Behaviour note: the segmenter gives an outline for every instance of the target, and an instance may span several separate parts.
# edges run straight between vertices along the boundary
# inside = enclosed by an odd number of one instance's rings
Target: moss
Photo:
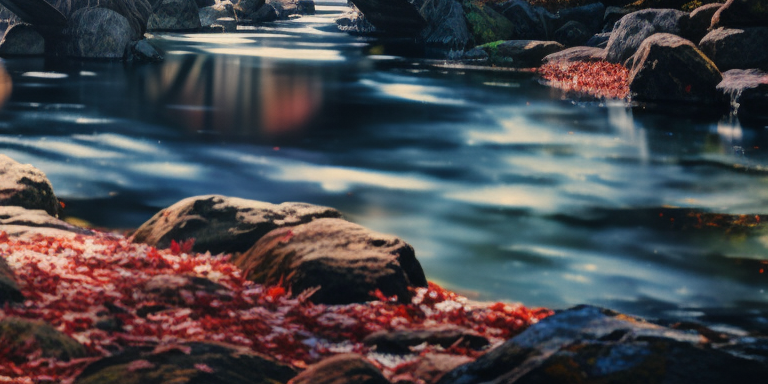
[[[464,1],[463,7],[469,28],[477,45],[483,44],[500,40],[508,40],[512,38],[513,25],[508,19],[481,2],[469,1]]]

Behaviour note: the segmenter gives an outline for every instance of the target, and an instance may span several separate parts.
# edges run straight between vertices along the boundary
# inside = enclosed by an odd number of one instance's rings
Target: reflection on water
[[[333,32],[328,13],[228,35],[159,34],[154,40],[166,53],[166,61],[156,66],[93,62],[48,63],[33,59],[6,59],[5,97],[13,91],[0,114],[0,151],[44,170],[67,203],[67,214],[107,227],[136,227],[161,208],[187,196],[215,193],[274,202],[301,201],[338,207],[351,219],[376,230],[397,234],[413,244],[429,278],[481,299],[502,299],[553,307],[592,302],[643,315],[678,318],[692,317],[758,327],[768,311],[766,291],[768,231],[755,224],[754,214],[768,214],[768,137],[763,127],[742,126],[734,119],[689,118],[634,112],[623,103],[572,103],[560,100],[560,92],[542,86],[530,74],[461,72],[430,68],[426,62],[397,56],[407,48],[384,44],[372,48],[367,40]],[[710,213],[748,214],[733,223]]]

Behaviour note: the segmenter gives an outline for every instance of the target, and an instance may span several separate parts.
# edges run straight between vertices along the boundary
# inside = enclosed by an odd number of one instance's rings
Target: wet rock
[[[716,88],[722,92],[731,100],[731,104],[739,118],[745,118],[749,119],[754,117],[763,118],[768,118],[768,109],[765,108],[768,104],[768,73],[755,69],[745,70],[736,69],[723,72],[723,80]]]
[[[555,31],[554,36],[554,40],[562,44],[567,47],[571,47],[584,45],[592,36],[587,27],[583,24],[577,21],[570,21]]]
[[[356,7],[352,6],[350,11],[344,13],[337,19],[335,21],[339,30],[353,34],[359,34],[364,35],[376,33],[376,28],[365,19],[365,17]]]
[[[716,66],[691,42],[678,36],[670,34],[655,34],[644,41],[638,50],[630,75],[630,92],[636,100],[688,102],[712,104],[722,102],[722,94],[715,89],[722,79],[722,77]]]
[[[164,60],[163,56],[146,40],[141,40],[129,43],[125,59],[132,62],[160,62]]]
[[[45,52],[45,41],[43,37],[32,25],[24,23],[20,23],[9,26],[0,42],[0,55],[43,55]]]
[[[413,382],[436,383],[443,375],[461,365],[467,364],[475,359],[465,356],[461,356],[439,353],[428,353],[420,355],[412,362],[408,363],[409,369],[413,372],[403,375],[396,375],[391,379],[395,383],[409,383]]]
[[[683,37],[688,39],[695,43],[699,42],[708,32],[711,22],[711,20],[715,13],[722,7],[723,3],[714,3],[710,4],[707,4],[697,8],[690,13],[688,20],[682,32]]]
[[[687,14],[681,11],[666,9],[649,9],[631,13],[621,18],[615,28],[606,46],[607,53],[606,58],[610,63],[623,63],[632,56],[633,56],[645,39],[656,33],[668,33],[678,35],[681,31],[681,20],[687,18]]]
[[[242,22],[243,21],[251,18],[251,15],[258,11],[265,3],[265,0],[239,0],[234,3],[233,8],[237,19]]]
[[[531,6],[527,1],[521,0],[512,0],[500,4],[494,8],[511,22],[511,32],[504,38],[496,39],[499,40],[547,40],[552,38],[557,17],[542,7]],[[487,42],[496,41],[492,40]]]
[[[107,8],[85,8],[75,12],[70,18],[65,34],[67,41],[66,52],[69,56],[79,58],[106,59],[123,59],[127,47],[135,37],[136,33],[126,18],[118,13]]]
[[[510,40],[515,37],[515,24],[485,3],[478,1],[465,0],[462,4],[467,24],[472,35],[476,45],[485,44],[498,41]]]
[[[31,165],[27,164],[20,164],[6,155],[0,154],[0,206],[17,206],[29,209],[38,209],[43,210],[52,216],[57,216],[59,209],[59,202],[53,192],[52,186],[44,173]]]
[[[557,313],[531,326],[520,334],[482,356],[474,362],[459,367],[440,378],[439,384],[472,384],[490,382],[523,384],[566,383],[726,383],[749,382],[768,373],[768,366],[764,363],[719,350],[704,337],[694,332],[669,329],[610,311],[590,306],[582,306]]]
[[[762,26],[768,26],[768,0],[728,0],[714,15],[711,21],[711,28],[724,27],[739,27]]]
[[[251,352],[244,348],[215,343],[191,342],[182,344],[161,347],[152,352],[143,352],[135,349],[126,351],[120,354],[103,358],[91,364],[74,380],[74,384],[109,384],[113,383],[146,384],[174,383],[205,384],[262,384],[285,383],[297,374],[293,369],[263,356]]]
[[[407,0],[350,0],[365,16],[367,21],[374,26],[380,32],[397,35],[417,36],[426,25],[424,18],[419,14],[418,9]]]
[[[256,11],[255,13],[251,14],[251,21],[254,23],[267,22],[271,22],[277,20],[279,16],[278,12],[275,7],[270,4],[265,4]]]
[[[0,231],[5,232],[8,236],[27,239],[30,239],[37,235],[51,236],[56,237],[73,237],[79,235],[93,235],[94,233],[88,229],[77,227],[49,215],[45,211],[39,210],[30,210],[16,206],[0,206]]]
[[[411,294],[408,287],[425,287],[427,282],[420,264],[416,258],[412,247],[399,238],[374,232],[363,227],[340,219],[320,219],[295,227],[277,229],[267,234],[248,251],[235,257],[232,262],[243,270],[243,275],[248,279],[261,284],[274,285],[282,283],[295,294],[320,287],[309,299],[315,303],[342,304],[369,301],[376,298],[370,294],[377,289],[387,296],[396,295],[401,302],[410,302]]]
[[[590,35],[601,31],[603,26],[603,20],[606,10],[605,6],[600,2],[595,2],[587,5],[563,9],[557,12],[557,18],[555,28],[560,28],[569,22],[574,21],[581,23],[585,26]]]
[[[271,5],[276,10],[279,20],[286,20],[295,15],[314,14],[315,10],[313,0],[267,0],[267,4]]]
[[[600,48],[580,46],[566,49],[546,56],[543,60],[544,63],[563,62],[593,62],[605,60],[605,50]]]
[[[162,210],[141,226],[132,236],[133,241],[147,244],[162,248],[169,248],[172,240],[179,241],[194,239],[193,251],[198,252],[226,253],[246,251],[258,240],[273,229],[306,223],[318,218],[331,217],[338,218],[342,215],[334,209],[302,203],[285,203],[277,205],[264,202],[214,195],[207,195],[186,198]]]
[[[342,354],[322,360],[318,363],[311,366],[288,382],[288,384],[391,384],[380,371],[362,356],[355,354]]]
[[[233,4],[229,1],[225,1],[211,6],[207,6],[199,9],[199,16],[202,27],[207,27],[217,23],[217,19],[230,17],[235,18],[236,17]]]
[[[147,29],[151,31],[181,31],[196,30],[201,28],[201,22],[198,7],[194,0],[162,0],[153,10],[153,12],[148,21]]]
[[[768,48],[768,27],[751,27],[740,29],[719,28],[710,32],[700,41],[699,46],[704,53],[716,64],[721,71],[726,71],[732,69],[744,69],[759,68],[768,70]]]
[[[411,348],[422,344],[439,345],[445,348],[455,345],[472,349],[479,350],[488,346],[489,342],[486,338],[475,333],[467,329],[449,326],[450,327],[439,327],[417,330],[406,330],[384,331],[376,332],[364,338],[363,343],[370,346],[376,346],[376,352],[394,354],[405,354],[412,353]]]
[[[10,267],[4,257],[0,256],[0,305],[13,302],[22,302],[24,298],[16,283],[15,275]]]
[[[504,41],[486,44],[475,48],[485,51],[489,56],[489,63],[500,66],[525,68],[532,67],[539,67],[542,63],[543,58],[566,48],[558,42],[550,41],[520,40],[513,40],[511,41]],[[468,54],[472,54],[471,50]]]
[[[230,292],[227,288],[206,278],[202,277],[187,275],[157,275],[145,282],[141,288],[144,293],[153,296],[166,303],[182,305],[189,302],[194,302],[195,297],[203,295],[226,297]]]
[[[585,44],[587,46],[592,47],[605,48],[607,45],[609,38],[610,40],[611,33],[600,33],[592,36]]]
[[[43,357],[54,358],[59,360],[68,361],[72,359],[85,357],[87,353],[85,347],[70,337],[57,330],[47,323],[14,317],[8,317],[0,321],[0,340],[3,340],[3,348],[11,349],[8,355],[13,356],[15,351],[30,351],[39,349]],[[26,357],[26,353],[20,353],[17,355]]]
[[[427,44],[440,46],[453,49],[461,50],[468,46],[472,38],[463,11],[461,4],[455,0],[425,0],[419,11],[422,16],[427,22],[427,26],[421,33],[422,40]]]

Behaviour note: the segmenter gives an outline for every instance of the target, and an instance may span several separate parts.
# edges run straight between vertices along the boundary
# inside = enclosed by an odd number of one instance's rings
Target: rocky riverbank
[[[565,310],[529,309],[519,304],[474,302],[427,281],[414,249],[398,237],[377,233],[345,220],[342,213],[332,208],[300,203],[274,204],[215,195],[190,197],[162,210],[129,235],[79,227],[60,219],[66,211],[43,172],[0,155],[0,300],[0,382],[157,383],[179,380],[187,382],[234,383],[571,383],[636,382],[713,383],[747,382],[768,373],[768,338],[743,331],[732,331],[691,323],[660,324],[592,306],[581,306]]]

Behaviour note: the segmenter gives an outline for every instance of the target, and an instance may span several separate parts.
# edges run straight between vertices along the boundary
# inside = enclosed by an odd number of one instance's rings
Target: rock
[[[413,361],[408,363],[409,368],[412,372],[407,375],[396,375],[391,380],[396,383],[408,383],[413,382],[434,383],[438,381],[443,375],[461,365],[466,364],[474,360],[470,357],[459,355],[453,355],[441,353],[428,353],[421,354]]]
[[[493,42],[513,39],[515,35],[515,24],[489,6],[480,1],[465,0],[462,5],[469,29],[473,37],[475,45],[479,45]]]
[[[224,32],[233,33],[237,31],[238,24],[236,19],[231,17],[224,17],[216,19],[215,23],[210,26],[214,28],[218,27],[222,28]]]
[[[148,21],[147,29],[151,31],[181,31],[196,30],[201,28],[201,22],[198,8],[194,0],[162,0],[153,10],[153,12]]]
[[[728,0],[714,15],[711,21],[711,28],[726,27],[768,26],[768,0]]]
[[[154,5],[160,0],[133,0],[129,1],[123,0],[98,0],[98,7],[110,9],[120,14],[126,18],[135,32],[133,39],[136,40],[143,38],[147,28],[147,24]],[[95,0],[59,0],[56,4],[59,9],[65,14],[70,16],[77,11],[82,9],[91,8],[97,5]]]
[[[285,203],[278,205],[257,201],[214,195],[189,197],[159,212],[141,226],[132,236],[133,241],[147,244],[162,248],[169,248],[172,240],[181,241],[192,239],[196,240],[192,251],[218,253],[241,252],[246,251],[263,236],[274,229],[306,223],[318,218],[331,217],[338,218],[342,215],[334,209],[302,203]]]
[[[605,6],[600,2],[595,2],[593,3],[577,7],[561,9],[557,13],[557,18],[555,24],[555,29],[558,29],[569,22],[574,21],[581,23],[585,26],[590,35],[597,33],[601,31],[604,23],[603,20],[606,10]]]
[[[564,383],[724,383],[754,382],[754,378],[763,377],[768,373],[768,364],[719,350],[704,337],[694,332],[676,330],[652,324],[604,309],[588,306],[581,306],[557,313],[531,326],[520,334],[468,364],[461,366],[446,374],[439,380],[438,384],[474,384],[487,382],[525,384]]]
[[[163,56],[146,40],[142,40],[129,43],[126,55],[126,61],[137,62],[160,62],[164,60]]]
[[[612,32],[620,19],[629,14],[636,11],[630,7],[626,7],[608,6],[603,17],[603,32]]]
[[[736,29],[718,28],[707,34],[698,45],[701,49],[717,66],[722,71],[733,69],[744,69],[759,68],[768,70],[768,49],[764,49],[768,46],[768,27],[748,27],[750,28]]]
[[[485,51],[489,56],[490,63],[499,66],[524,68],[535,67],[539,67],[542,63],[543,58],[566,48],[558,42],[550,41],[516,40],[511,41],[501,41],[482,45],[476,48]]]
[[[768,105],[768,73],[755,69],[746,70],[735,69],[723,72],[723,80],[716,88],[729,97],[737,115],[741,118],[751,118],[755,117],[764,118],[768,118],[768,111],[765,106]]]
[[[315,11],[314,6],[314,2],[311,0],[267,0],[267,4],[271,5],[275,9],[280,20],[286,20],[295,15],[310,14],[314,14]]]
[[[233,4],[229,1],[225,1],[211,6],[207,6],[199,9],[199,16],[202,27],[207,27],[216,24],[216,19],[227,17],[236,18],[236,16]]]
[[[233,7],[236,17],[240,21],[250,19],[252,14],[256,12],[265,4],[265,0],[238,0]]]
[[[355,7],[353,5],[351,10],[343,14],[337,19],[335,21],[339,30],[353,34],[357,34],[364,35],[376,33],[376,28],[365,19],[365,16]]]
[[[526,0],[512,0],[500,4],[495,7],[501,14],[511,22],[510,29],[510,33],[504,38],[495,39],[497,40],[547,40],[552,38],[555,28],[556,16],[543,8],[530,5]],[[495,40],[485,41],[490,42]]]
[[[232,262],[243,270],[243,275],[248,279],[261,284],[274,285],[281,283],[295,294],[320,287],[309,299],[315,303],[344,304],[369,301],[376,298],[370,294],[377,289],[387,296],[397,295],[400,302],[409,303],[412,295],[408,288],[426,286],[427,282],[420,264],[416,258],[412,247],[397,237],[376,233],[356,224],[339,219],[318,219],[309,223],[289,228],[276,229],[263,237],[246,252],[235,257]]]
[[[609,38],[610,40],[611,33],[600,33],[592,36],[585,44],[587,46],[592,47],[605,48],[607,45]]]
[[[143,352],[136,349],[129,349],[120,354],[102,358],[86,367],[74,380],[74,384],[109,384],[117,382],[131,384],[176,383],[241,384],[264,384],[285,383],[297,374],[293,369],[263,356],[251,352],[246,348],[208,342],[190,342],[182,344],[160,347],[154,352]]]
[[[196,0],[196,5],[200,8],[206,7],[213,6],[217,4],[217,0]]]
[[[9,26],[0,42],[0,55],[4,56],[9,55],[43,55],[45,52],[45,41],[43,37],[32,25],[24,23],[20,23]]]
[[[15,275],[10,267],[4,257],[0,256],[0,305],[13,302],[23,302],[24,297],[16,283]]]
[[[277,20],[279,16],[278,12],[273,5],[269,4],[265,4],[256,11],[256,12],[251,14],[251,20],[253,23],[266,22],[271,22]]]
[[[405,330],[383,331],[376,332],[369,335],[362,340],[364,344],[370,346],[376,346],[376,351],[380,353],[395,354],[407,354],[412,353],[410,347],[414,347],[424,343],[432,345],[439,345],[445,348],[455,345],[467,348],[478,350],[482,349],[488,346],[489,342],[486,338],[475,333],[467,329],[449,326],[450,327],[439,327],[417,330]]]
[[[142,289],[144,293],[155,297],[164,303],[179,305],[190,304],[194,303],[195,298],[205,295],[212,296],[227,296],[229,292],[227,288],[206,278],[202,277],[187,275],[158,275],[149,279],[143,284]]]
[[[396,35],[417,36],[426,25],[426,21],[419,13],[416,7],[407,0],[350,0],[365,16],[367,21],[374,26],[378,31]]]
[[[14,14],[20,18],[23,22],[39,26],[48,27],[56,30],[60,30],[66,26],[67,20],[63,14],[44,0],[2,0],[0,3]]]
[[[543,60],[544,63],[565,62],[593,62],[605,60],[605,50],[600,48],[579,46],[581,47],[572,47],[546,56]]]
[[[655,33],[663,33],[680,34],[681,28],[680,24],[682,19],[687,18],[687,14],[681,11],[664,9],[649,9],[631,13],[621,18],[617,24],[606,46],[607,53],[606,60],[612,63],[623,63],[632,56],[633,56],[644,40]]]
[[[288,382],[288,384],[391,384],[380,371],[362,356],[355,354],[340,354],[323,360],[318,363],[311,366]]]
[[[31,165],[27,164],[20,164],[6,155],[0,154],[0,206],[17,206],[29,209],[38,209],[43,210],[52,216],[56,216],[60,208],[59,202],[53,192],[52,186],[44,173]]]
[[[66,52],[68,56],[79,58],[108,59],[123,59],[126,49],[135,36],[135,32],[126,18],[118,13],[107,8],[85,8],[75,12],[70,18],[65,34],[67,39]]]
[[[0,231],[5,232],[8,236],[27,239],[31,239],[38,235],[57,237],[72,237],[80,235],[92,235],[95,233],[85,228],[77,227],[49,215],[45,211],[39,210],[29,210],[22,207],[14,206],[0,206]]]
[[[723,3],[713,3],[711,4],[707,4],[697,8],[689,14],[688,20],[682,32],[682,36],[694,42],[699,42],[708,32],[711,22],[711,20],[715,13],[722,7]]]
[[[463,8],[457,0],[425,0],[419,11],[421,15],[426,21],[427,25],[421,33],[421,37],[424,42],[431,45],[435,45],[458,50],[462,50],[469,45],[472,38],[464,16]]]
[[[87,353],[85,347],[72,338],[57,330],[47,323],[14,317],[7,317],[0,321],[0,340],[3,340],[3,348],[10,351],[9,355],[13,356],[13,351],[19,351],[39,349],[42,357],[53,358],[59,360],[68,361],[73,359],[86,357]]]
[[[629,78],[630,86],[630,92],[636,100],[687,102],[714,104],[722,101],[722,95],[715,89],[722,79],[722,77],[716,66],[691,42],[678,36],[670,34],[655,34],[644,41],[638,50]]]
[[[592,36],[587,27],[583,24],[577,21],[569,21],[554,32],[554,40],[562,44],[567,47],[571,47],[584,45]]]

